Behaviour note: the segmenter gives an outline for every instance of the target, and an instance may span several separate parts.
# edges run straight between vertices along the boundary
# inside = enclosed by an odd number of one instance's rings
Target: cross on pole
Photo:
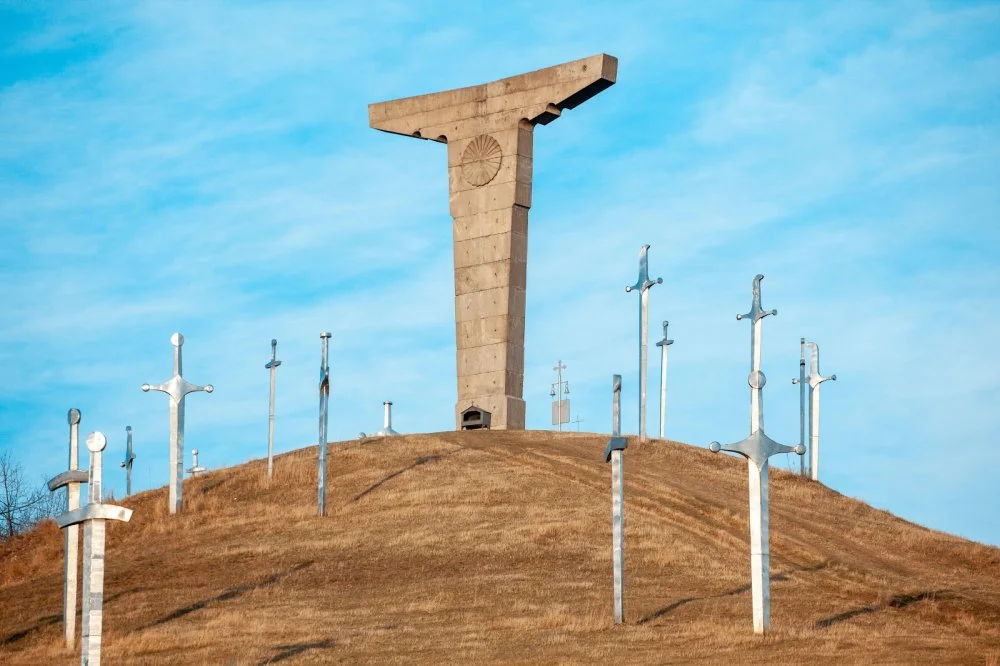
[[[557,382],[555,382],[550,390],[550,395],[554,401],[553,405],[555,409],[553,416],[553,422],[557,425],[558,431],[562,432],[562,424],[569,421],[569,415],[568,408],[564,415],[563,406],[569,407],[568,402],[563,399],[563,395],[569,395],[569,390],[568,381],[562,380],[562,371],[568,367],[559,360],[553,370],[557,372]]]
[[[66,527],[64,535],[65,547],[63,615],[64,630],[66,646],[72,650],[75,642],[76,603],[78,582],[79,536],[79,527],[74,524]],[[68,412],[67,419],[70,427],[69,444],[69,461],[68,470],[48,481],[48,489],[53,492],[65,485],[67,492],[67,511],[72,512],[80,507],[80,484],[89,482],[87,472],[78,468],[78,435],[81,411],[72,407]]]
[[[274,430],[274,415],[275,393],[276,371],[282,362],[276,359],[276,355],[277,339],[271,339],[271,356],[270,361],[263,366],[270,371],[269,419],[268,426],[268,448],[267,475],[269,480],[273,477],[273,452]]]
[[[668,330],[669,322],[665,320],[663,323],[663,339],[655,344],[661,348],[661,366],[660,389],[660,411],[659,438],[664,440],[665,436],[666,385],[667,375],[668,351],[668,346],[673,344],[674,340],[668,339]]]
[[[120,467],[125,468],[127,484],[126,493],[127,496],[131,494],[132,467],[135,456],[133,451],[132,430],[131,425],[126,425],[127,441],[127,447],[125,459],[124,461],[120,463]]]
[[[329,332],[324,332],[320,335],[322,343],[319,391],[319,442],[318,487],[318,516],[325,516],[326,507],[327,430],[328,418],[329,380],[328,341],[333,335]]]
[[[656,284],[662,284],[663,278],[649,279],[648,270],[648,256],[649,244],[645,244],[640,248],[639,259],[639,272],[638,279],[635,285],[625,287],[626,293],[636,290],[640,292],[640,311],[639,380],[639,435],[640,441],[646,441],[646,384],[647,362],[648,332],[648,299],[649,289]]]
[[[579,424],[584,420],[580,417],[578,416],[571,422],[577,425],[577,432],[580,432],[580,426]]]
[[[101,502],[102,486],[102,453],[107,444],[106,436],[99,432],[94,432],[87,436],[86,444],[90,452],[89,487],[88,505],[56,516],[56,523],[62,528],[84,523],[84,534],[81,663],[85,666],[99,666],[101,658],[101,642],[103,619],[103,598],[105,559],[105,537],[107,520],[129,521],[133,513],[131,509]]]
[[[613,567],[613,587],[614,620],[617,625],[623,623],[624,555],[623,472],[623,452],[628,444],[627,439],[620,436],[621,417],[620,413],[621,375],[615,374],[613,380],[612,436],[604,453],[605,461],[611,463],[612,483],[612,517],[613,539],[612,551]]]
[[[819,481],[819,429],[820,407],[820,384],[826,381],[837,379],[836,373],[830,376],[822,376],[819,371],[819,351],[818,344],[811,342],[804,343],[810,349],[810,371],[806,379],[809,386],[809,443],[810,463],[809,467],[811,479],[815,481]]]
[[[185,338],[179,332],[173,334],[169,340],[174,347],[174,376],[163,384],[155,385],[143,384],[141,388],[144,393],[153,390],[165,393],[170,397],[170,481],[168,489],[168,505],[170,514],[178,513],[182,507],[183,456],[184,436],[185,397],[188,393],[202,391],[212,393],[215,388],[211,385],[199,386],[188,382],[182,375],[182,347]]]
[[[766,315],[777,315],[776,310],[764,311],[760,305],[760,282],[764,276],[759,274],[753,280],[753,302],[750,312],[744,315],[737,315],[737,320],[751,319],[751,371],[747,379],[751,389],[751,432],[748,438],[734,444],[722,445],[713,440],[708,447],[714,452],[725,451],[737,453],[747,458],[748,469],[751,567],[751,584],[754,633],[761,634],[769,628],[770,617],[768,505],[768,458],[775,454],[793,452],[802,455],[805,451],[801,444],[794,447],[779,444],[764,433],[761,389],[766,385],[766,377],[760,369],[761,321]]]

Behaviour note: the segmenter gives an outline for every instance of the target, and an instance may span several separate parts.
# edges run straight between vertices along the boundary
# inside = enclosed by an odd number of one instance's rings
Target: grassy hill
[[[998,664],[1000,660],[1000,550],[917,526],[784,472],[771,471],[772,631],[763,638],[752,634],[749,582],[746,463],[739,459],[672,442],[631,442],[626,454],[626,626],[614,626],[611,619],[610,468],[601,459],[607,436],[574,433],[477,431],[346,442],[330,449],[328,517],[316,517],[316,447],[277,457],[274,483],[267,485],[264,460],[186,480],[184,514],[167,516],[166,488],[142,493],[121,502],[136,510],[131,524],[110,524],[106,573],[104,655],[107,664],[205,664],[445,662],[806,663],[931,663]],[[80,657],[64,649],[61,636],[62,538],[54,523],[46,523],[0,547],[0,662],[7,664],[72,664]]]

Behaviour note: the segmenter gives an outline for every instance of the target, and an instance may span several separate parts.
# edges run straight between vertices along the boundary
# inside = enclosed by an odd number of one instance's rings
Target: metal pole
[[[272,338],[271,345],[271,358],[264,368],[269,369],[270,377],[269,411],[268,432],[268,449],[267,474],[269,481],[273,475],[273,453],[274,431],[274,416],[276,371],[277,367],[281,365],[281,361],[276,360],[276,352],[277,340]]]
[[[648,291],[653,285],[662,283],[662,277],[651,281],[648,276],[648,252],[650,245],[646,244],[640,249],[639,260],[639,277],[635,285],[626,287],[627,293],[638,289],[640,293],[640,327],[639,372],[639,435],[640,441],[646,441],[646,388],[648,329],[647,323],[648,315]]]
[[[669,322],[665,320],[663,323],[663,339],[655,344],[661,348],[661,366],[660,389],[660,406],[659,439],[665,439],[666,388],[668,356],[668,346],[672,344],[673,340],[668,339],[668,330]]]
[[[132,429],[130,425],[126,426],[127,443],[126,456],[124,461],[119,465],[126,469],[126,495],[131,496],[131,479],[133,462],[135,458],[133,450]]]
[[[71,649],[75,646],[76,617],[76,605],[78,581],[79,541],[79,525],[70,525],[65,530],[64,596],[63,613],[66,646]],[[78,470],[78,436],[81,413],[79,409],[73,408],[68,411],[67,417],[70,428],[68,470],[73,471]],[[68,483],[67,487],[67,511],[77,510],[80,505],[80,490],[79,483]]]
[[[318,481],[318,516],[325,516],[326,510],[327,431],[328,411],[329,387],[328,342],[332,335],[328,332],[324,332],[320,335],[322,343],[319,395],[319,458]]]
[[[616,373],[613,377],[613,418],[612,437],[605,452],[605,460],[611,462],[612,482],[612,532],[613,540],[612,549],[613,571],[613,610],[615,624],[624,623],[623,607],[624,585],[624,502],[623,451],[627,446],[627,440],[620,436],[621,417],[620,412],[621,376]]]
[[[559,360],[556,367],[557,373],[557,423],[558,431],[562,432],[562,422],[561,418],[562,414],[561,406],[562,400],[562,387],[561,370],[563,366],[561,360]]]

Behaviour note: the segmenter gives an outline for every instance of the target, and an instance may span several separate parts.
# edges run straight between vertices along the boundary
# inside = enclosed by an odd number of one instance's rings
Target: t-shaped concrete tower
[[[472,403],[492,413],[492,428],[522,430],[525,426],[523,383],[528,210],[531,205],[533,128],[538,124],[547,124],[559,117],[563,109],[573,109],[616,82],[617,58],[603,54],[480,85],[369,105],[370,127],[388,132],[447,143],[450,207],[453,223],[458,394],[456,428],[460,421],[460,411]]]

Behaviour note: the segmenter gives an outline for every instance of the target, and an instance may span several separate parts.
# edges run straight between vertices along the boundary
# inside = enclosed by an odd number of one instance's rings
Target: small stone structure
[[[492,417],[491,413],[476,406],[472,405],[461,412],[460,417],[461,430],[490,429],[491,425]]]

